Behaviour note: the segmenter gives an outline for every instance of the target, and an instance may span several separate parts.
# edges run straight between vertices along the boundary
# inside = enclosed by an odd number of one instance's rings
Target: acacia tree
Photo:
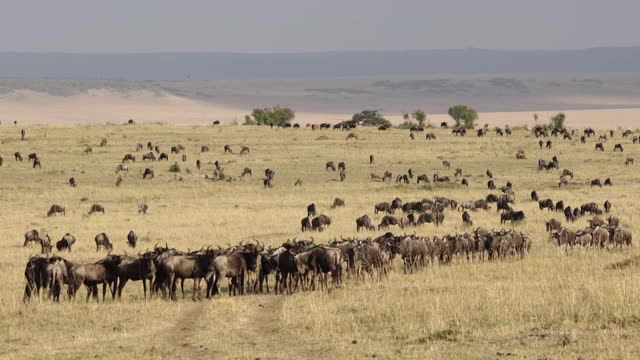
[[[419,109],[412,113],[412,118],[415,119],[420,127],[424,127],[425,126],[426,118],[427,116],[425,112]]]
[[[478,115],[475,109],[465,105],[457,105],[449,107],[448,113],[453,119],[456,123],[456,127],[463,127],[467,129],[473,129],[475,126],[475,122],[478,118]]]
[[[550,125],[552,129],[564,129],[564,123],[566,119],[566,115],[563,113],[558,113],[550,119]]]
[[[272,108],[254,108],[250,117],[249,115],[245,116],[245,124],[250,125],[256,124],[259,125],[272,125],[276,126],[290,123],[295,117],[295,112],[290,108],[277,106]]]

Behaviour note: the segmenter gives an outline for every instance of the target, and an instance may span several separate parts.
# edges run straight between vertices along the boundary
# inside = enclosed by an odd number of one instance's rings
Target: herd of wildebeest
[[[526,221],[525,212],[514,208],[516,201],[514,186],[510,180],[500,187],[496,186],[492,170],[485,171],[488,190],[500,190],[481,199],[460,201],[439,196],[412,201],[404,201],[397,197],[388,202],[373,204],[373,214],[383,214],[377,226],[367,213],[355,219],[356,231],[368,233],[397,227],[403,236],[388,232],[378,237],[343,238],[322,244],[309,240],[289,240],[276,247],[267,247],[257,240],[221,247],[208,246],[195,251],[177,249],[156,244],[153,249],[138,253],[135,257],[111,254],[114,246],[105,232],[95,235],[96,252],[104,249],[108,254],[97,262],[79,263],[61,257],[63,251],[70,252],[77,239],[68,232],[54,245],[59,253],[52,255],[54,246],[49,236],[34,229],[24,234],[24,247],[33,243],[40,244],[41,254],[29,257],[24,274],[26,279],[24,302],[42,294],[58,302],[66,285],[68,298],[72,299],[83,285],[87,290],[87,301],[92,297],[98,299],[98,286],[102,285],[103,302],[108,288],[112,298],[120,297],[128,281],[142,281],[145,299],[148,294],[176,299],[178,283],[184,297],[184,280],[193,279],[193,299],[200,299],[203,282],[207,299],[220,293],[221,280],[228,280],[228,295],[269,292],[270,277],[276,294],[317,289],[328,289],[340,285],[345,278],[360,281],[386,278],[396,258],[400,258],[406,273],[434,264],[446,265],[462,261],[492,261],[523,258],[531,251],[531,239],[527,235],[512,229],[489,230],[474,226],[472,215],[478,211],[490,211],[494,206],[502,224]],[[601,249],[631,246],[632,234],[614,215],[602,216],[611,212],[612,204],[605,200],[602,211],[598,204],[591,202],[573,207],[561,200],[541,199],[536,191],[531,191],[531,200],[538,203],[540,211],[563,213],[566,223],[572,223],[581,217],[590,215],[589,227],[579,230],[571,230],[553,217],[544,226],[559,247],[565,250],[577,246]],[[429,237],[417,236],[414,231],[425,224],[442,225],[446,214],[460,214],[463,224],[469,228],[469,232]],[[459,182],[463,186],[470,186],[461,168],[456,168],[452,176],[416,174],[410,169],[394,178],[398,184]],[[570,140],[579,135],[582,144],[596,132],[588,127],[580,135],[577,130],[549,129],[537,126],[531,131],[539,141],[540,148],[553,149],[552,137]],[[331,225],[331,217],[318,212],[315,204],[310,204],[301,223],[301,232],[321,232]],[[149,141],[146,146],[149,152],[142,156],[142,161],[163,161],[170,157]],[[560,161],[556,155],[550,161],[539,159],[538,171],[560,171]],[[341,182],[345,180],[347,167],[345,162],[326,161],[325,168],[327,172],[339,170]],[[126,163],[136,161],[136,155],[127,152],[116,168],[116,173],[128,170]],[[569,185],[574,176],[573,171],[565,168],[560,173],[559,187]],[[275,170],[265,169],[263,181],[265,189],[273,187]],[[393,174],[386,170],[383,175],[371,174],[371,181],[392,182]],[[46,216],[66,215],[65,206],[53,204]],[[600,136],[595,151],[605,151],[603,141],[614,137],[615,131]],[[171,146],[171,154],[182,154],[182,162],[187,161],[184,145]],[[127,235],[127,244],[136,249],[138,237],[132,229]],[[105,208],[100,204],[92,204],[88,214],[105,213]],[[511,128],[496,128],[496,136],[512,136]],[[330,208],[346,207],[344,199],[335,198]],[[153,168],[144,168],[143,179],[154,179]],[[425,129],[411,127],[410,134],[412,140]],[[466,129],[454,128],[451,133],[456,136],[466,136]],[[517,160],[527,160],[525,152],[520,149],[515,155]],[[33,152],[28,158],[40,167],[40,158]],[[478,137],[487,136],[488,127],[475,131]],[[244,168],[241,177],[252,176],[251,168]],[[600,179],[591,179],[591,187],[602,186]],[[250,148],[242,145],[240,155],[249,155]],[[350,133],[345,140],[360,141],[357,135]],[[224,145],[224,154],[233,154],[232,146]],[[450,171],[452,162],[444,160],[443,169]],[[437,140],[435,133],[426,133],[426,140]],[[138,211],[144,215],[149,207],[143,203]],[[624,151],[622,144],[615,144],[613,151]],[[76,179],[69,178],[70,187],[77,187]],[[622,137],[630,137],[633,133],[629,130],[622,132]],[[214,164],[216,172],[222,171],[220,164],[217,160]],[[142,144],[135,144],[137,153],[146,147]],[[627,157],[624,165],[633,165],[633,158]],[[200,153],[209,152],[209,146],[200,147]],[[122,177],[118,174],[116,186],[123,184]],[[406,228],[412,228],[415,235],[406,235]],[[330,124],[322,124],[319,129],[331,129]],[[22,161],[22,155],[16,152],[15,161]],[[369,155],[369,164],[375,164],[374,155]],[[612,180],[607,178],[603,185],[612,186]],[[199,170],[203,164],[198,158],[195,164]],[[107,139],[103,138],[99,146],[107,146]],[[302,179],[297,179],[294,186],[302,186]],[[633,143],[640,143],[638,136],[633,136]],[[87,147],[84,153],[91,154],[93,148]],[[332,127],[350,130],[355,127]],[[206,179],[221,180],[207,175]]]

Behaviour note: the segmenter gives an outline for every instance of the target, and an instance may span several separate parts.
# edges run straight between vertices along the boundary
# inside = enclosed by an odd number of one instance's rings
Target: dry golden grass
[[[552,217],[564,220],[561,213],[542,212],[529,198],[530,190],[572,206],[591,201],[612,201],[614,214],[636,234],[640,234],[635,196],[640,189],[636,168],[623,166],[625,155],[637,155],[636,145],[618,135],[606,145],[606,153],[593,152],[593,139],[586,145],[554,138],[553,150],[538,150],[537,140],[524,130],[515,130],[513,137],[457,138],[437,128],[437,141],[409,140],[408,131],[357,129],[361,141],[345,142],[346,132],[225,126],[215,127],[146,125],[26,126],[27,141],[19,141],[19,126],[0,126],[0,155],[5,159],[0,171],[0,213],[1,329],[0,357],[12,359],[39,358],[277,358],[470,358],[637,358],[640,351],[640,298],[639,271],[635,266],[609,271],[605,266],[639,255],[636,247],[613,251],[576,249],[564,256],[544,233],[544,222]],[[300,235],[300,221],[312,201],[334,220],[327,232],[312,234],[317,243],[355,234],[355,218],[368,213],[377,224],[381,216],[373,216],[373,204],[399,196],[406,201],[441,195],[462,201],[483,198],[488,194],[484,172],[490,167],[499,186],[511,179],[517,196],[516,208],[526,211],[527,221],[513,226],[532,237],[532,255],[521,261],[470,263],[456,261],[449,267],[434,266],[412,275],[403,275],[399,264],[386,282],[345,285],[328,293],[299,293],[292,296],[253,295],[192,303],[189,297],[176,303],[160,299],[143,301],[140,283],[128,283],[121,301],[84,304],[84,289],[75,301],[22,303],[24,266],[29,255],[40,251],[36,246],[22,247],[24,232],[33,228],[50,235],[55,242],[68,231],[79,239],[72,253],[62,255],[73,261],[95,261],[106,254],[95,252],[94,235],[104,231],[113,240],[116,252],[137,252],[126,247],[126,234],[133,229],[140,235],[139,250],[151,248],[158,242],[184,249],[258,239],[271,246]],[[169,162],[131,163],[121,188],[115,188],[115,167],[125,153],[134,152],[136,143],[156,143],[168,154],[171,145],[184,144],[188,158],[185,164],[172,154]],[[461,167],[472,186],[463,189],[459,184],[423,185],[397,185],[370,181],[369,174],[391,170],[395,175],[411,168],[417,173],[452,175],[455,167]],[[405,230],[428,236],[467,231],[458,211],[447,211],[444,226],[437,229],[430,225]],[[559,172],[538,172],[537,158],[549,159],[557,154],[562,168],[572,169],[577,176],[567,188],[557,189]],[[475,226],[501,228],[497,212],[472,212]],[[218,159],[227,173],[237,179],[231,182],[211,182],[203,179]],[[13,160],[14,151],[36,152],[42,160],[42,170]],[[339,183],[337,173],[324,171],[326,160],[347,162],[347,180]],[[223,145],[248,145],[252,150],[249,156],[223,155]],[[276,170],[274,189],[263,189],[261,175],[266,167]],[[589,179],[610,177],[614,187],[590,190]],[[67,215],[47,218],[45,213],[53,202],[67,207]],[[107,214],[87,216],[91,203],[103,203]],[[346,200],[346,208],[332,210],[328,207],[336,196]],[[155,170],[155,180],[141,180],[142,170],[148,166]],[[147,216],[137,214],[137,204],[145,200],[150,206]],[[237,178],[246,165],[254,170],[253,179]],[[177,160],[183,171],[176,176],[167,170]],[[528,160],[515,161],[516,149],[525,149]],[[612,153],[613,143],[623,142],[625,154]],[[207,165],[199,172],[194,165],[198,157]],[[66,182],[73,175],[79,187],[71,189]],[[452,162],[452,170],[441,169],[444,158]],[[106,148],[97,147],[103,135],[110,141]],[[305,182],[300,190],[292,186],[298,177]],[[586,218],[569,227],[576,229],[586,226]],[[199,154],[200,145],[209,145],[211,152]],[[368,154],[376,155],[376,165],[368,165]],[[93,146],[93,155],[84,155],[85,146]]]

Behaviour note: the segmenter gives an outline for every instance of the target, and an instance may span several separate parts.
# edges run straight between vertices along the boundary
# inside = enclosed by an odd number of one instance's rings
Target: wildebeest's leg
[[[121,278],[119,283],[117,287],[118,297],[118,298],[122,298],[121,297],[122,290],[126,284],[128,280],[128,278]],[[146,286],[144,278],[143,280],[143,284],[145,288],[145,299],[146,297]]]
[[[183,300],[185,296],[184,289],[184,284],[185,278],[181,278],[181,289]]]

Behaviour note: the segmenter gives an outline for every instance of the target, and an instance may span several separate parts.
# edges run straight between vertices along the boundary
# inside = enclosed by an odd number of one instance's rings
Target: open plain
[[[0,238],[0,329],[0,357],[10,359],[45,358],[156,358],[321,359],[325,358],[532,359],[635,359],[640,353],[640,256],[636,242],[628,247],[577,247],[561,250],[545,230],[545,221],[555,218],[574,231],[587,227],[588,215],[566,225],[563,213],[541,209],[530,198],[531,191],[573,207],[593,201],[601,206],[608,199],[613,206],[611,211],[637,238],[640,183],[637,166],[624,164],[626,157],[640,158],[640,146],[616,129],[613,137],[604,142],[605,152],[593,151],[598,135],[581,143],[578,135],[569,140],[551,136],[552,149],[539,149],[538,140],[529,130],[513,127],[513,135],[500,137],[492,130],[484,137],[452,135],[450,129],[431,128],[438,138],[428,142],[420,132],[411,141],[408,130],[363,128],[352,130],[360,140],[345,140],[348,131],[231,126],[135,124],[89,125],[9,125],[4,121],[0,128],[0,196],[2,200]],[[59,304],[42,298],[23,304],[25,262],[41,249],[34,244],[23,247],[23,233],[34,228],[56,241],[68,232],[78,238],[72,252],[56,253],[74,262],[94,262],[106,256],[105,250],[95,251],[94,235],[105,231],[114,245],[113,253],[134,255],[162,243],[183,250],[257,240],[273,248],[293,238],[325,243],[342,237],[375,238],[386,231],[356,232],[355,218],[368,213],[376,226],[383,215],[374,213],[374,204],[400,197],[404,202],[443,196],[461,202],[482,199],[501,190],[488,191],[486,169],[491,169],[498,188],[511,180],[516,197],[514,208],[525,212],[527,220],[501,226],[497,209],[472,211],[473,226],[464,225],[458,209],[446,209],[443,226],[428,224],[389,231],[430,237],[473,231],[477,226],[489,229],[513,228],[530,236],[532,249],[523,260],[511,257],[501,261],[469,261],[456,256],[449,265],[430,265],[412,274],[403,274],[402,261],[397,258],[387,279],[357,283],[349,279],[329,291],[297,292],[292,295],[254,294],[232,297],[225,294],[193,303],[189,296],[176,302],[158,297],[144,300],[140,282],[130,282],[124,289],[122,299],[85,303],[83,288],[72,302],[64,294]],[[301,233],[300,223],[310,202],[333,220],[324,232]],[[169,161],[143,162],[140,158],[146,149],[136,152],[136,144],[149,142],[168,153],[171,146],[183,144],[187,160],[170,153]],[[451,183],[397,184],[394,178],[411,168],[415,174],[450,176]],[[116,167],[127,152],[138,156],[121,175],[123,183],[116,188]],[[326,161],[346,162],[346,180],[340,181],[338,173],[324,170]],[[208,181],[217,159],[230,181]],[[558,157],[560,170],[538,170],[538,159],[549,160]],[[566,187],[558,188],[561,169],[571,169],[575,175]],[[276,171],[272,188],[263,187],[262,175],[267,167]],[[394,173],[392,182],[373,181],[369,175],[387,171]],[[140,236],[136,250],[129,248],[125,235],[132,229]],[[66,215],[46,217],[52,203],[66,207]],[[611,178],[614,186],[590,188],[590,180]],[[25,155],[36,152],[43,166],[33,169]],[[461,167],[470,187],[462,187],[453,169]],[[106,213],[87,215],[92,203],[103,204]],[[335,197],[345,199],[345,208],[329,208]],[[579,115],[568,118],[568,126],[581,129]],[[145,167],[154,169],[155,179],[141,179]],[[254,170],[252,178],[239,177],[245,166]],[[150,206],[146,215],[138,214],[138,205],[144,202]],[[243,144],[252,149],[248,155],[237,154]],[[622,143],[625,152],[612,152],[615,143]],[[222,147],[229,143],[235,154],[225,154]],[[517,150],[525,151],[526,160],[516,160]],[[26,158],[22,162],[13,160],[17,150]],[[178,163],[181,172],[168,172],[173,163]],[[68,186],[70,176],[77,180],[77,187]],[[451,169],[443,169],[442,160],[451,162]],[[204,165],[199,171],[194,164],[199,158]],[[20,140],[20,129],[27,131],[25,141]],[[302,187],[293,187],[297,179],[303,180]],[[375,164],[369,164],[369,155],[375,155]],[[185,283],[190,295],[192,280]],[[104,137],[108,146],[98,146]],[[205,144],[211,151],[200,151]]]

